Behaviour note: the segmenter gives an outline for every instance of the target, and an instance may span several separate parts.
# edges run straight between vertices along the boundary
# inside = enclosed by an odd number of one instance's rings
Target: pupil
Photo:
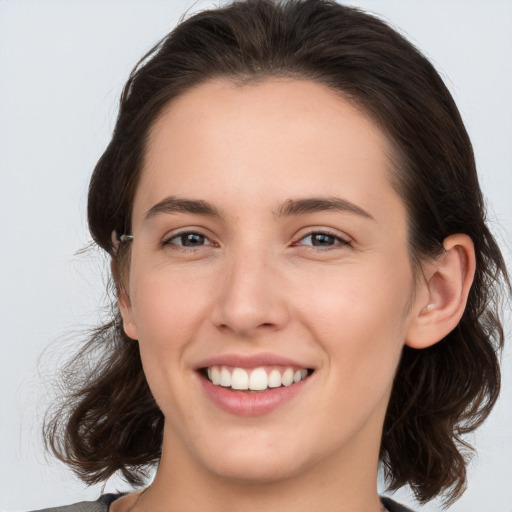
[[[189,234],[183,235],[182,236],[182,244],[185,246],[196,246],[201,245],[204,241],[204,236],[198,234],[190,233]]]
[[[319,233],[318,233],[313,235],[312,240],[314,246],[320,246],[331,245],[334,241],[333,236],[327,234]]]

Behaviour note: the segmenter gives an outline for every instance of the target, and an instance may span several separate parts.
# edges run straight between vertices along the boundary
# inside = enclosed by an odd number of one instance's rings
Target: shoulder
[[[122,494],[105,494],[95,501],[86,501],[64,506],[48,508],[32,512],[108,512],[109,505],[118,498],[122,496]]]
[[[413,512],[412,510],[394,501],[387,497],[381,497],[381,500],[384,505],[389,512]]]

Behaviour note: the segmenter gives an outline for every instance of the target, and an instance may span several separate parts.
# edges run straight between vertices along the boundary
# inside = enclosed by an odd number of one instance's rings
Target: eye
[[[162,245],[183,247],[189,249],[206,246],[207,245],[214,245],[205,235],[195,232],[181,232],[166,239]]]
[[[333,234],[328,232],[319,231],[317,232],[312,232],[301,238],[293,245],[313,246],[311,247],[328,249],[337,247],[342,246],[350,245],[350,241],[338,235]]]

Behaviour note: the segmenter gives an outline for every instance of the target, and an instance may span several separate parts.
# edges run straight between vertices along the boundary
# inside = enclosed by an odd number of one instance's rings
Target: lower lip
[[[250,393],[239,391],[213,384],[205,378],[200,375],[200,380],[203,388],[209,398],[221,409],[229,413],[241,416],[260,416],[271,412],[289,401],[306,386],[311,376],[299,382],[286,387],[284,386],[277,388],[268,388],[267,390],[254,393]]]

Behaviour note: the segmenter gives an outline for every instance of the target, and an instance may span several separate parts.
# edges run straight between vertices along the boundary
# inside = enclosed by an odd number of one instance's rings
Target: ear
[[[128,293],[125,287],[121,284],[120,279],[118,263],[114,256],[111,260],[111,271],[116,283],[116,288],[118,299],[119,308],[123,322],[123,328],[126,335],[134,340],[138,339],[137,329],[135,323],[131,301]]]
[[[425,266],[422,280],[417,291],[416,300],[412,313],[413,315],[407,331],[405,343],[409,347],[419,349],[425,348],[435,344],[451,332],[458,324],[464,312],[468,296],[474,277],[476,265],[474,246],[470,237],[463,234],[455,234],[446,238],[443,243],[444,251],[434,262]]]

